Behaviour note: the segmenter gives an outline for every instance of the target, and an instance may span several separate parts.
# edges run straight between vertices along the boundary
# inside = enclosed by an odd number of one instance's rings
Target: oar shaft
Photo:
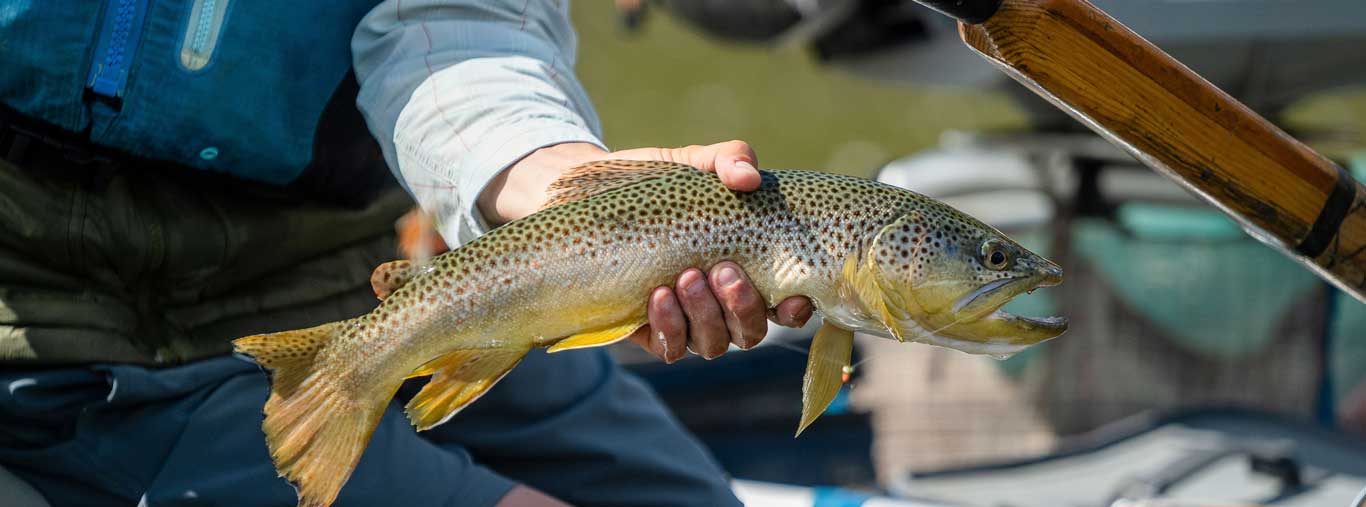
[[[1339,287],[1366,303],[1366,187],[1354,181],[1345,171],[1278,128],[1085,0],[920,0],[963,21],[959,30],[966,43],[1013,77],[1150,166],[1180,182],[1237,220],[1254,236],[1296,258]],[[975,18],[961,16],[989,7],[991,13]]]

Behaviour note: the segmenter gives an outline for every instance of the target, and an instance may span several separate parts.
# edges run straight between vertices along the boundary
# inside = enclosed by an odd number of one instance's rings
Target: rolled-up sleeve
[[[486,229],[475,205],[479,193],[495,175],[538,148],[568,142],[588,142],[602,146],[599,122],[584,90],[572,73],[577,40],[568,19],[568,0],[388,0],[373,9],[358,26],[352,41],[355,68],[361,87],[358,103],[392,170],[426,211],[436,218],[441,235],[451,244],[465,243]]]

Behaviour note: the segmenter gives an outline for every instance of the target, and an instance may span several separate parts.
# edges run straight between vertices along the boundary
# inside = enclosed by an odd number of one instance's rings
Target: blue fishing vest
[[[87,136],[90,142],[136,155],[277,185],[298,184],[309,179],[313,186],[346,186],[347,182],[373,185],[377,170],[387,178],[379,152],[355,106],[356,83],[351,71],[350,40],[358,22],[379,0],[272,2],[249,0],[0,0],[0,102],[14,111]]]

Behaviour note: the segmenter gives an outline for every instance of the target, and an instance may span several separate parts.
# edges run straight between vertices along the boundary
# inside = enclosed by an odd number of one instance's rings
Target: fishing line
[[[960,317],[960,318],[948,324],[929,332],[919,334],[916,339],[911,341],[919,341],[925,337],[934,335],[941,331],[967,320],[967,317]],[[867,355],[854,364],[848,365],[846,373],[852,375],[853,372],[863,365],[877,358],[877,356]]]
[[[772,341],[772,345],[792,351],[796,352],[805,356],[809,355],[809,349],[800,347],[792,344],[785,341],[777,340]]]
[[[807,356],[811,355],[809,348],[803,348],[785,341],[774,340],[771,345]],[[857,363],[843,365],[844,373],[847,376],[851,376],[860,366],[871,361],[877,357],[870,355],[862,358]],[[825,356],[820,358],[830,362],[838,362],[829,356]],[[846,377],[843,383],[849,383]]]

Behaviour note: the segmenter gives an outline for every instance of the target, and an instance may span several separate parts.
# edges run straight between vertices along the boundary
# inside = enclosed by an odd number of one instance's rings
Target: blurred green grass
[[[820,68],[811,56],[799,48],[776,49],[736,45],[706,39],[659,11],[653,12],[637,35],[625,34],[610,1],[574,1],[572,14],[580,39],[577,72],[593,100],[602,119],[607,143],[615,149],[643,146],[673,146],[743,139],[754,145],[763,167],[822,170],[867,177],[888,160],[934,145],[944,129],[1009,129],[1025,127],[1025,117],[1002,95],[877,83]]]
[[[656,9],[636,35],[625,33],[609,0],[585,0],[572,3],[572,14],[580,39],[577,73],[593,99],[603,123],[607,143],[615,149],[645,146],[674,146],[744,139],[754,146],[764,167],[821,170],[868,177],[885,162],[935,145],[944,130],[1009,130],[1027,128],[1026,117],[1004,94],[884,83],[847,75],[820,66],[803,47],[776,48],[740,45],[708,39]],[[1360,88],[1313,96],[1289,108],[1280,120],[1290,130],[1327,155],[1342,160],[1366,147],[1366,89]]]
[[[1353,87],[1309,97],[1293,105],[1282,115],[1281,122],[1293,133],[1326,156],[1339,160],[1345,160],[1361,154],[1366,144],[1366,87]]]

